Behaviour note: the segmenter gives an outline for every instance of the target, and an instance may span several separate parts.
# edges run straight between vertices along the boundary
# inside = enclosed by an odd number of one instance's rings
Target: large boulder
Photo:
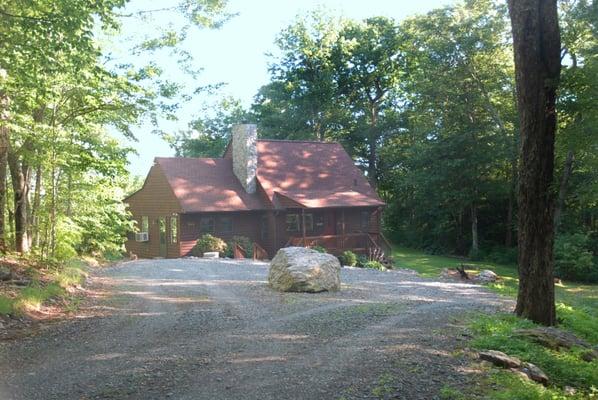
[[[270,267],[268,279],[270,286],[274,289],[285,292],[310,292],[333,291],[340,290],[340,272],[341,266],[336,256],[301,247],[288,247],[280,249],[270,263]]]

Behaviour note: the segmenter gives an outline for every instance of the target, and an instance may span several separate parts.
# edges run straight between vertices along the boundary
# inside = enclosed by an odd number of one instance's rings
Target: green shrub
[[[227,244],[227,248],[225,252],[225,256],[230,258],[234,258],[234,251],[235,245],[238,245],[244,249],[246,253],[247,258],[253,258],[253,243],[250,238],[243,236],[234,236]]]
[[[203,253],[208,252],[217,252],[223,255],[227,249],[227,245],[221,238],[215,237],[210,234],[205,234],[197,240],[195,245],[192,249],[192,254],[199,257],[203,256]]]
[[[363,255],[359,255],[357,258],[357,262],[355,266],[360,268],[364,268],[366,263],[370,262],[369,261],[368,258]]]
[[[566,234],[560,235],[556,238],[554,250],[555,258],[555,275],[561,278],[566,279],[582,281],[598,281],[598,267],[594,264],[593,255],[589,249],[589,239],[588,235],[581,233],[575,233],[573,234]]]
[[[327,253],[327,249],[322,246],[316,245],[317,246],[312,246],[311,249],[321,253]]]
[[[339,257],[339,262],[340,260],[341,265],[351,266],[355,266],[357,263],[357,258],[356,254],[351,251],[347,250],[342,253]]]
[[[479,260],[505,265],[511,265],[517,263],[517,248],[515,247],[510,248],[502,246],[495,246],[493,247],[480,249],[476,259]]]
[[[81,228],[71,219],[67,217],[63,217],[58,220],[56,231],[56,246],[54,250],[54,257],[56,260],[63,261],[73,258],[77,256],[77,245],[81,242],[82,234]]]
[[[362,266],[365,268],[375,269],[383,271],[386,271],[387,269],[383,264],[378,261],[368,261]]]

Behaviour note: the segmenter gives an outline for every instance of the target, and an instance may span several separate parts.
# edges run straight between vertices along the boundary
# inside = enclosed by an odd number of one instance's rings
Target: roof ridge
[[[273,139],[261,138],[256,140],[259,142],[259,141],[263,142],[267,141],[276,142],[282,142],[301,143],[307,143],[328,144],[341,144],[337,141],[328,141],[308,140],[304,140],[282,139]]]
[[[176,159],[195,160],[221,160],[226,158],[220,157],[199,157],[179,156],[173,156],[171,157],[154,157],[154,159]]]

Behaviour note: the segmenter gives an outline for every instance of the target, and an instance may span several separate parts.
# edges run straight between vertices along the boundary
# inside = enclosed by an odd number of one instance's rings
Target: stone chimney
[[[239,180],[247,193],[255,193],[256,189],[257,157],[257,134],[256,125],[250,124],[244,124],[240,125],[234,125],[232,129],[233,172]]]

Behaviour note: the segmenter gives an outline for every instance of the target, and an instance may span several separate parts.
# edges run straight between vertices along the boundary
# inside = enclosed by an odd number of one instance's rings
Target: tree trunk
[[[514,156],[511,163],[511,184],[509,189],[509,193],[506,226],[505,247],[509,248],[513,246],[513,223],[515,199],[517,187],[517,160],[515,156]]]
[[[9,102],[7,96],[0,92],[0,252],[6,252],[7,248],[6,241],[6,230],[5,232],[6,223],[5,219],[6,213],[6,199],[7,195],[6,190],[8,159],[7,159],[9,147],[9,128],[7,125],[9,118],[8,110],[7,110]]]
[[[12,185],[14,194],[14,205],[15,243],[15,250],[19,253],[23,254],[29,252],[28,227],[28,217],[27,213],[28,207],[29,181],[30,167],[25,163],[20,161],[17,155],[9,149],[8,160],[10,168]]]
[[[40,236],[40,222],[39,211],[41,204],[41,197],[42,175],[42,169],[41,164],[37,166],[36,171],[35,185],[33,198],[33,202],[31,210],[31,242],[34,247],[39,248]]]
[[[573,151],[569,151],[566,158],[562,177],[561,178],[557,204],[555,209],[554,220],[554,225],[555,233],[558,232],[559,227],[563,208],[566,195],[568,182],[571,175],[574,159],[574,155]]]
[[[556,323],[553,274],[554,208],[554,195],[551,189],[554,171],[554,147],[556,124],[556,95],[560,74],[560,38],[556,0],[508,0],[508,6],[512,25],[518,107],[520,121],[519,176],[518,199],[519,288],[515,313],[520,316],[545,325],[552,325]]]
[[[472,204],[471,209],[471,223],[472,243],[471,247],[470,256],[474,257],[478,255],[479,251],[478,228],[478,223],[477,208],[475,204]]]

